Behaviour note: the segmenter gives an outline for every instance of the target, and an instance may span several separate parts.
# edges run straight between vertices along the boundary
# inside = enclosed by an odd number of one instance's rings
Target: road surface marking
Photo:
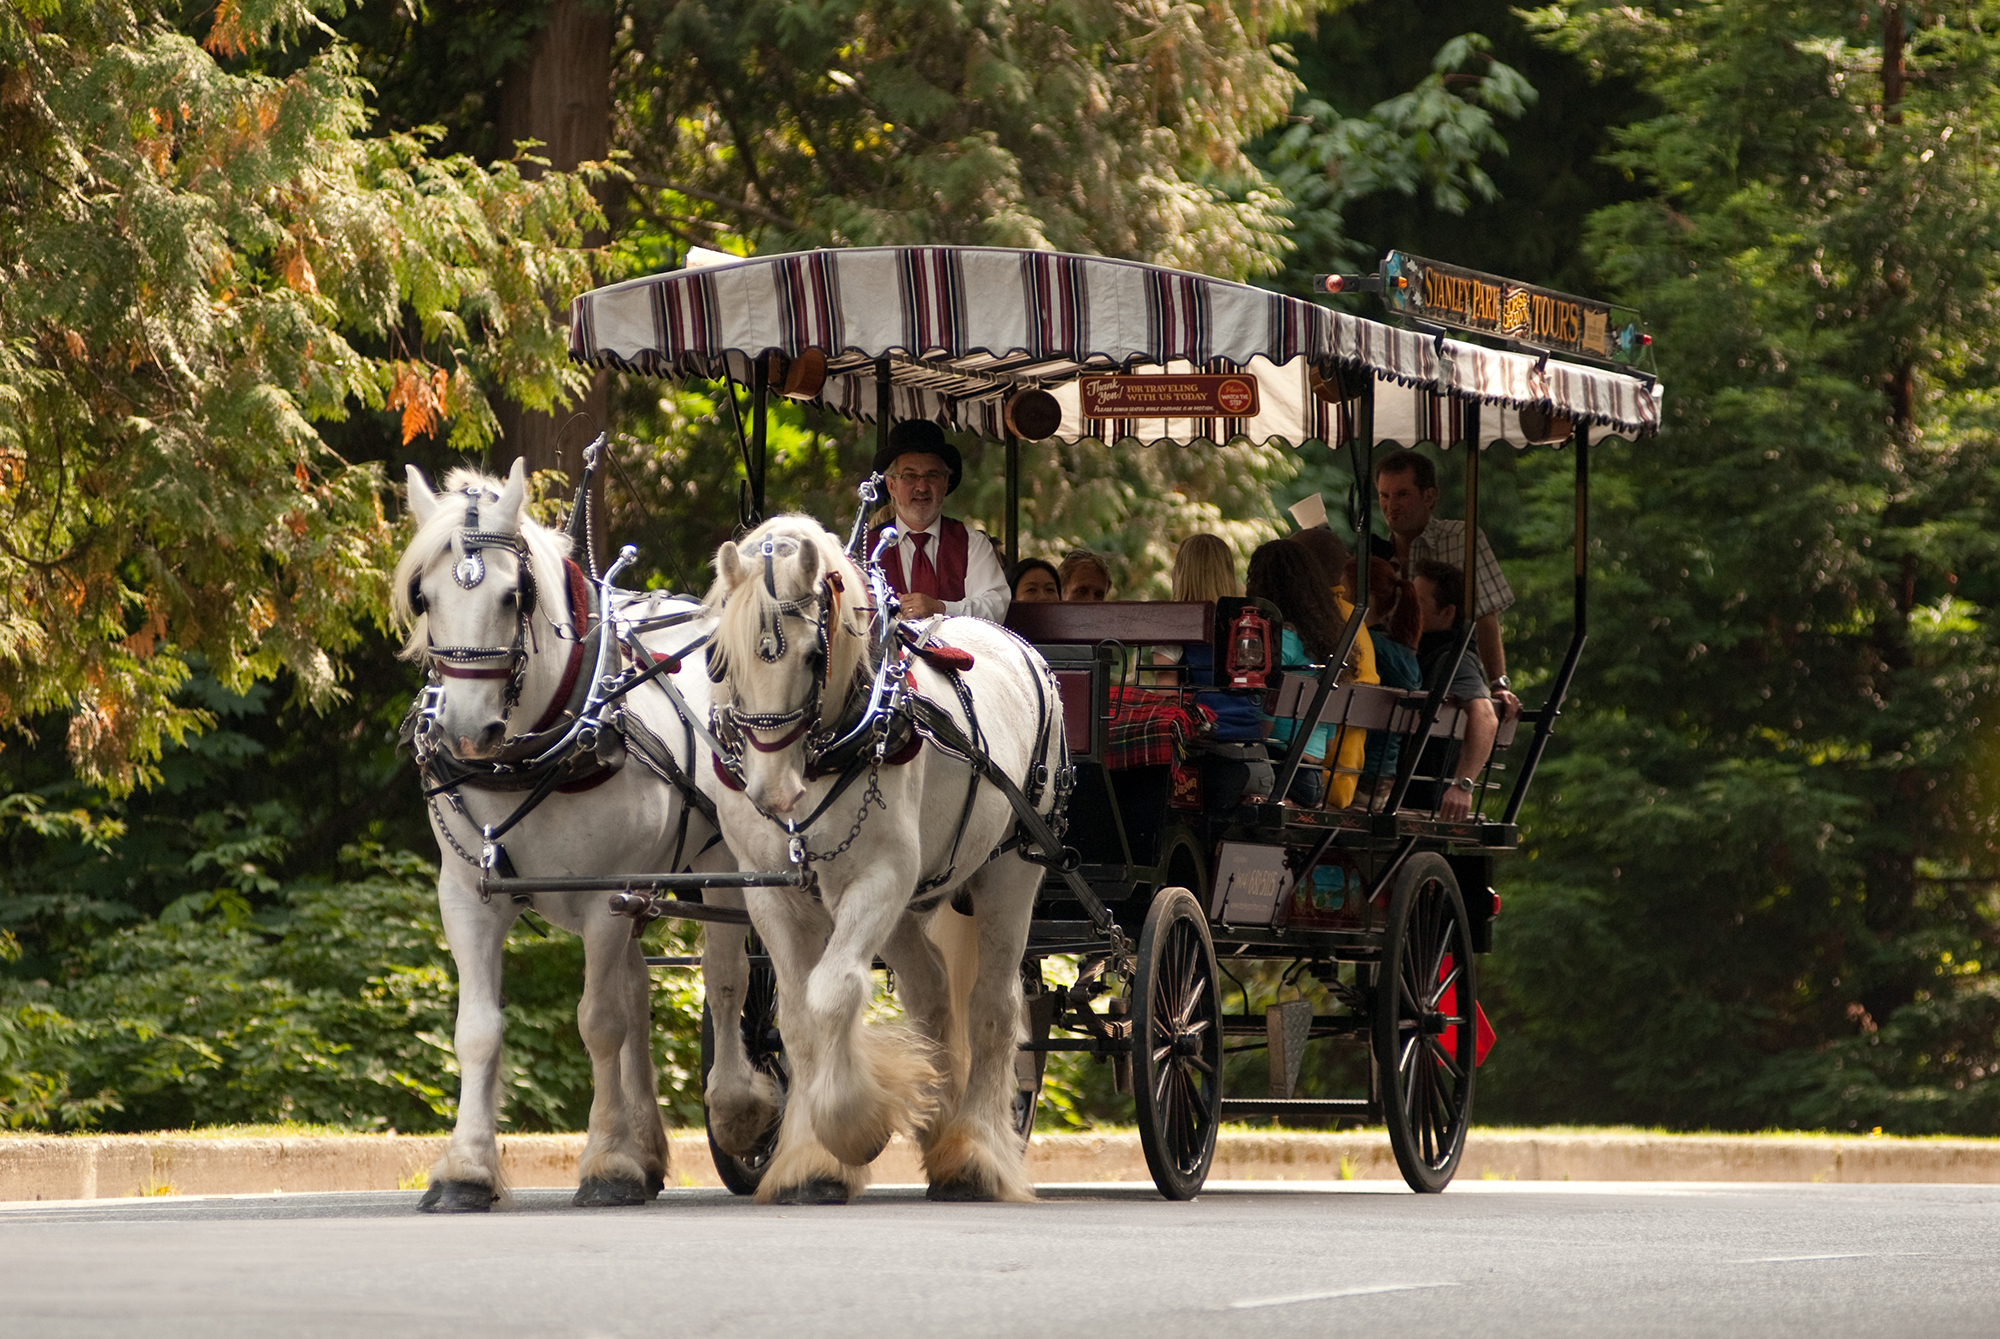
[[[1230,1309],[1253,1309],[1404,1291],[1459,1286],[1457,1282],[1428,1282],[1366,1286],[1264,1298],[1238,1300],[1229,1304]]]

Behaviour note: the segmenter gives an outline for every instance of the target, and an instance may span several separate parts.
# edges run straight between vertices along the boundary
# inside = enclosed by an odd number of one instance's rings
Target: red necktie
[[[921,594],[937,598],[939,594],[936,570],[928,554],[928,544],[932,536],[922,532],[909,536],[918,549],[911,566],[910,581],[910,593]]]

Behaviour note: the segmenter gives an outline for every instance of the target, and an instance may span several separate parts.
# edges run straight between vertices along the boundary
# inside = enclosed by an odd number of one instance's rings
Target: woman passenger
[[[1245,592],[1249,598],[1270,601],[1284,620],[1279,661],[1282,669],[1304,672],[1338,651],[1344,625],[1333,591],[1333,580],[1305,547],[1285,539],[1262,544],[1250,557]],[[1321,770],[1328,766],[1335,727],[1324,723],[1315,726],[1306,747],[1304,762],[1295,777],[1287,798],[1303,806],[1317,807],[1325,793]],[[1281,758],[1293,739],[1294,721],[1266,717],[1273,760]]]
[[[1261,797],[1271,782],[1270,768],[1262,749],[1263,719],[1254,696],[1218,690],[1213,643],[1155,648],[1153,659],[1156,665],[1186,664],[1185,685],[1196,690],[1195,700],[1215,713],[1214,726],[1196,752],[1204,805],[1212,812],[1232,811],[1246,794]],[[1213,602],[1241,595],[1232,556],[1225,542],[1214,534],[1198,533],[1180,544],[1171,572],[1172,599],[1177,602]]]
[[[1057,568],[1047,561],[1036,558],[1024,558],[1015,564],[1009,573],[1011,597],[1014,602],[1059,602],[1061,598],[1061,584]]]

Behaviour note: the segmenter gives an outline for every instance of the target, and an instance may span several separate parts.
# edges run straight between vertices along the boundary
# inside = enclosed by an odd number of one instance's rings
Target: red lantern
[[[1229,634],[1228,682],[1231,688],[1264,689],[1272,666],[1272,644],[1276,636],[1270,620],[1253,605],[1247,605],[1231,620]]]

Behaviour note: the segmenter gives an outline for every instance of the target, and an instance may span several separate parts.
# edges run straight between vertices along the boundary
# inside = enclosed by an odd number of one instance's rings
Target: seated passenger
[[[1422,615],[1414,588],[1401,578],[1389,561],[1379,557],[1371,560],[1369,601],[1367,619],[1375,653],[1375,661],[1382,686],[1413,691],[1424,686],[1416,649],[1422,633]],[[1394,779],[1400,760],[1401,736],[1389,730],[1370,730],[1368,735],[1363,764],[1362,799],[1370,800],[1378,789],[1386,795],[1386,788]],[[1350,560],[1345,569],[1345,582],[1350,589],[1357,587],[1356,565]]]
[[[1204,807],[1213,812],[1231,811],[1246,798],[1259,800],[1267,796],[1274,778],[1263,744],[1263,719],[1254,694],[1218,690],[1213,643],[1155,648],[1154,665],[1185,665],[1185,686],[1196,690],[1195,700],[1215,715],[1214,727],[1195,747],[1195,759],[1200,774]],[[1177,552],[1172,574],[1172,599],[1177,602],[1214,602],[1241,595],[1232,557],[1224,541],[1212,534],[1200,533],[1184,541]],[[1175,691],[1180,686],[1167,679],[1167,686]]]
[[[1284,621],[1277,667],[1298,672],[1309,672],[1338,650],[1344,625],[1332,592],[1332,581],[1305,547],[1284,539],[1263,544],[1251,556],[1246,579],[1246,596],[1274,604]],[[1307,743],[1303,762],[1286,798],[1306,807],[1318,807],[1325,793],[1322,771],[1328,764],[1335,727],[1324,723],[1315,726]],[[1293,738],[1295,724],[1291,719],[1265,717],[1273,760],[1281,759]]]
[[[1242,594],[1228,547],[1218,536],[1200,532],[1188,538],[1178,547],[1170,577],[1173,602],[1215,602]],[[1151,659],[1156,666],[1186,664],[1188,686],[1211,686],[1215,685],[1213,645],[1185,648],[1173,646],[1155,648]]]
[[[1058,569],[1061,597],[1065,601],[1102,602],[1107,598],[1111,583],[1108,565],[1104,559],[1088,549],[1079,548],[1069,551]]]
[[[1331,590],[1343,624],[1353,616],[1354,607],[1348,597],[1348,587],[1342,582],[1350,560],[1347,546],[1323,524],[1298,530],[1289,540],[1306,548],[1335,582]],[[1329,780],[1329,804],[1342,808],[1352,802],[1366,764],[1366,730],[1342,727]],[[1342,675],[1342,682],[1373,684],[1379,683],[1373,639],[1366,626],[1358,629],[1347,672]]]
[[[1061,600],[1060,578],[1056,567],[1045,560],[1036,558],[1024,558],[1015,564],[1009,573],[1011,597],[1014,602],[1057,602]]]
[[[1498,719],[1475,646],[1468,645],[1464,655],[1451,667],[1445,701],[1467,712],[1465,735],[1456,752],[1448,783],[1436,805],[1438,817],[1455,822],[1468,817],[1478,777],[1490,756],[1497,731]],[[1463,571],[1446,563],[1426,559],[1416,564],[1412,581],[1421,613],[1423,633],[1419,646],[1419,658],[1426,683],[1444,669],[1443,662],[1455,652],[1461,633],[1458,614],[1464,603]],[[1419,769],[1437,775],[1444,771],[1441,765]]]

